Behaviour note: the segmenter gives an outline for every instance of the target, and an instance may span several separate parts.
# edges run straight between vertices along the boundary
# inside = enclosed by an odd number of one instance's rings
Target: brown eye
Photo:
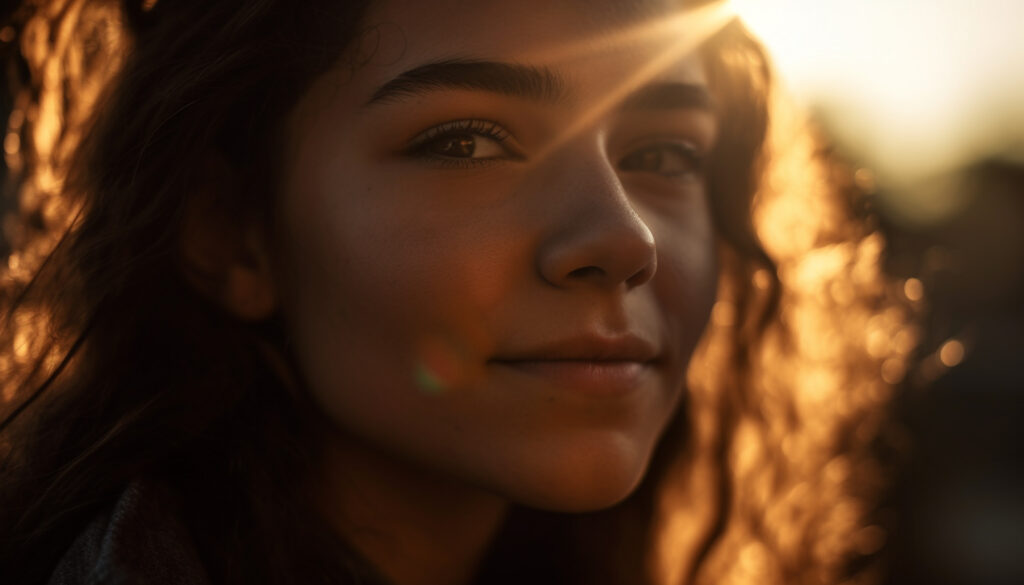
[[[461,133],[461,134],[442,135],[430,140],[423,145],[423,154],[445,158],[476,159],[493,159],[508,155],[507,151],[497,139],[484,136]]]
[[[438,125],[424,132],[414,140],[407,153],[415,157],[443,162],[479,162],[503,159],[517,159],[521,156],[510,146],[506,144],[510,137],[506,131],[496,123],[482,120],[460,120]]]
[[[476,144],[474,138],[468,135],[456,136],[442,137],[431,142],[426,145],[426,150],[433,154],[440,156],[456,158],[472,158],[476,149]]]
[[[667,177],[681,177],[693,174],[699,174],[702,170],[702,158],[693,146],[683,143],[668,143],[650,146],[634,151],[622,159],[618,166],[623,170],[633,172],[643,172],[652,173]]]

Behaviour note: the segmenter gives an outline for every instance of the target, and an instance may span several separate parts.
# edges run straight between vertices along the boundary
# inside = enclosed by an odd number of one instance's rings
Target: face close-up
[[[497,2],[386,0],[372,4],[361,35],[342,61],[306,93],[287,121],[286,162],[273,259],[289,344],[306,387],[344,439],[381,455],[526,505],[562,511],[591,510],[615,504],[637,485],[666,426],[684,399],[686,366],[710,313],[717,277],[715,246],[702,163],[716,142],[717,122],[703,71],[684,23],[669,31],[657,26],[678,13],[678,3],[540,0]]]

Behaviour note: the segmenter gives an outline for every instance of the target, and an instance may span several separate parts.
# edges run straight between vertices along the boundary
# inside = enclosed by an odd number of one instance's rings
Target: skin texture
[[[622,91],[624,80],[666,49],[666,37],[646,38],[604,51],[597,41],[666,9],[655,3],[521,1],[517,2],[379,1],[369,14],[367,32],[343,63],[309,90],[288,121],[286,170],[272,250],[272,281],[304,383],[337,430],[329,446],[320,498],[329,517],[346,536],[398,584],[467,581],[509,502],[567,512],[604,508],[624,499],[641,480],[660,435],[683,397],[686,366],[711,310],[716,280],[713,231],[698,159],[714,145],[717,123],[711,110],[690,106],[624,108],[613,94],[627,99],[648,86],[704,83],[699,63],[692,55],[673,62],[635,90]],[[512,63],[545,69],[557,82],[554,96],[514,96],[486,89],[438,86],[372,101],[376,92],[408,69],[452,59]],[[502,139],[487,135],[498,124]]]

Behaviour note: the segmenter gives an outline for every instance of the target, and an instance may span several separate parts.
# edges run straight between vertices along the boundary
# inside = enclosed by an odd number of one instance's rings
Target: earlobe
[[[240,319],[248,321],[256,321],[265,319],[271,316],[276,309],[277,303],[276,293],[268,271],[251,267],[234,265],[229,268],[223,283],[220,301],[226,309]]]
[[[199,293],[220,305],[237,318],[248,321],[257,321],[270,317],[277,308],[277,297],[266,234],[254,218],[241,218],[226,202],[237,185],[231,170],[220,156],[211,155],[205,165],[202,182],[187,205],[179,243],[181,269],[184,277]]]

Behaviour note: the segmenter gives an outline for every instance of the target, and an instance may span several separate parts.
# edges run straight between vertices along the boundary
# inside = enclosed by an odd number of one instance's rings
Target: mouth
[[[644,386],[653,374],[660,360],[660,353],[654,344],[636,336],[605,337],[593,335],[587,335],[539,345],[530,349],[507,352],[489,360],[490,364],[538,379],[552,385],[587,394],[606,395],[624,394]]]

